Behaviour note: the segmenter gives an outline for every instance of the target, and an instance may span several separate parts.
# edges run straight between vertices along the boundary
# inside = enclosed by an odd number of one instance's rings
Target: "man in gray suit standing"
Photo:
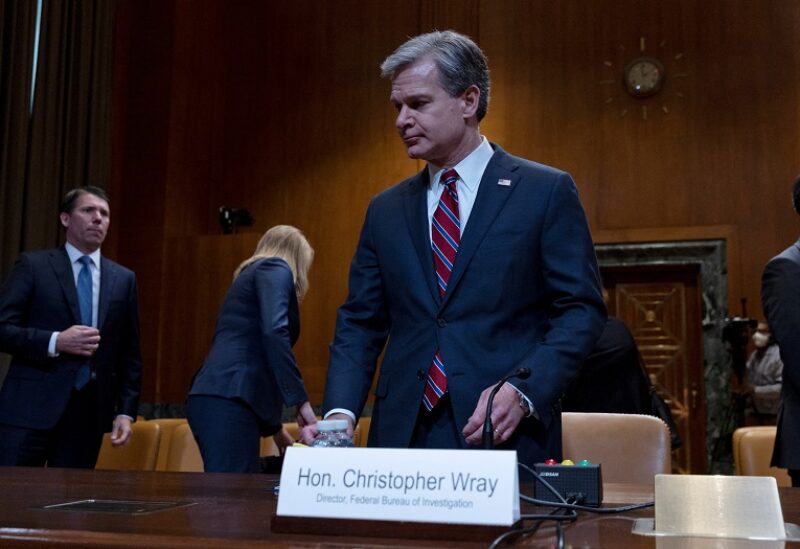
[[[139,343],[139,320],[136,279],[133,272],[101,256],[100,248],[106,236],[110,220],[109,199],[101,188],[87,186],[70,191],[64,196],[59,217],[66,234],[66,244],[58,248],[21,254],[0,292],[0,351],[12,354],[10,367],[0,393],[0,465],[92,468],[96,462],[104,432],[111,431],[112,444],[125,445],[131,437],[131,424],[137,412],[141,378],[141,361]]]
[[[777,434],[771,464],[781,468],[787,468],[792,479],[792,486],[800,486],[800,239],[768,262],[763,272],[761,296],[767,321],[778,344],[784,367],[780,402],[777,419]],[[796,212],[800,215],[800,176],[793,184],[793,205]]]

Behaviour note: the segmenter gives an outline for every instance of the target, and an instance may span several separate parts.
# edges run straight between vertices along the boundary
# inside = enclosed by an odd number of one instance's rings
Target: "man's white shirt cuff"
[[[354,413],[346,409],[334,408],[326,413],[322,419],[327,419],[330,415],[338,413],[344,414],[348,416],[352,419],[354,427],[356,423],[356,419]]]
[[[55,357],[60,354],[56,351],[56,346],[57,338],[60,332],[52,332],[48,347],[48,357]]]

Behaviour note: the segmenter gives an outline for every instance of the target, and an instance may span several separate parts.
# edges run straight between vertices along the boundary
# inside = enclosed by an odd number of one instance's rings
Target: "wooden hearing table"
[[[489,546],[485,540],[469,542],[411,539],[404,537],[402,523],[398,523],[397,537],[361,537],[356,528],[346,535],[277,534],[271,531],[270,525],[278,501],[272,490],[278,479],[270,475],[222,474],[84,470],[0,467],[0,547],[38,547],[42,546],[124,548],[203,548],[222,549],[246,547],[454,547],[473,548]],[[622,547],[626,549],[662,547],[685,547],[686,538],[675,545],[663,539],[631,534],[633,518],[654,516],[652,508],[618,515],[596,515],[582,512],[579,521],[565,526],[566,543],[574,547]],[[160,502],[160,509],[148,512],[135,507],[132,513],[44,509],[50,505],[83,500],[124,500],[134,502]],[[605,506],[647,501],[653,498],[653,486],[605,484]],[[800,490],[780,489],[785,522],[800,523]],[[553,526],[543,526],[537,535],[514,546],[553,546],[555,539]],[[690,547],[726,547],[718,540],[693,539]],[[523,504],[523,513],[532,510]]]

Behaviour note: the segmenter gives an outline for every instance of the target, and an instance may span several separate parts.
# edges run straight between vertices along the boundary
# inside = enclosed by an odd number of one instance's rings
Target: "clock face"
[[[640,57],[631,61],[626,67],[624,73],[624,81],[626,90],[632,95],[639,98],[652,96],[660,90],[664,79],[664,68],[662,63],[655,58],[647,57]]]

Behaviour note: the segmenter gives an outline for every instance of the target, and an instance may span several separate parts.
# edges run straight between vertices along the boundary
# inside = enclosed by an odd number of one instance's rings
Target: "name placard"
[[[336,518],[509,526],[519,519],[519,489],[516,452],[496,450],[440,450],[361,448],[309,448],[289,447],[283,462],[277,511],[278,516]]]

